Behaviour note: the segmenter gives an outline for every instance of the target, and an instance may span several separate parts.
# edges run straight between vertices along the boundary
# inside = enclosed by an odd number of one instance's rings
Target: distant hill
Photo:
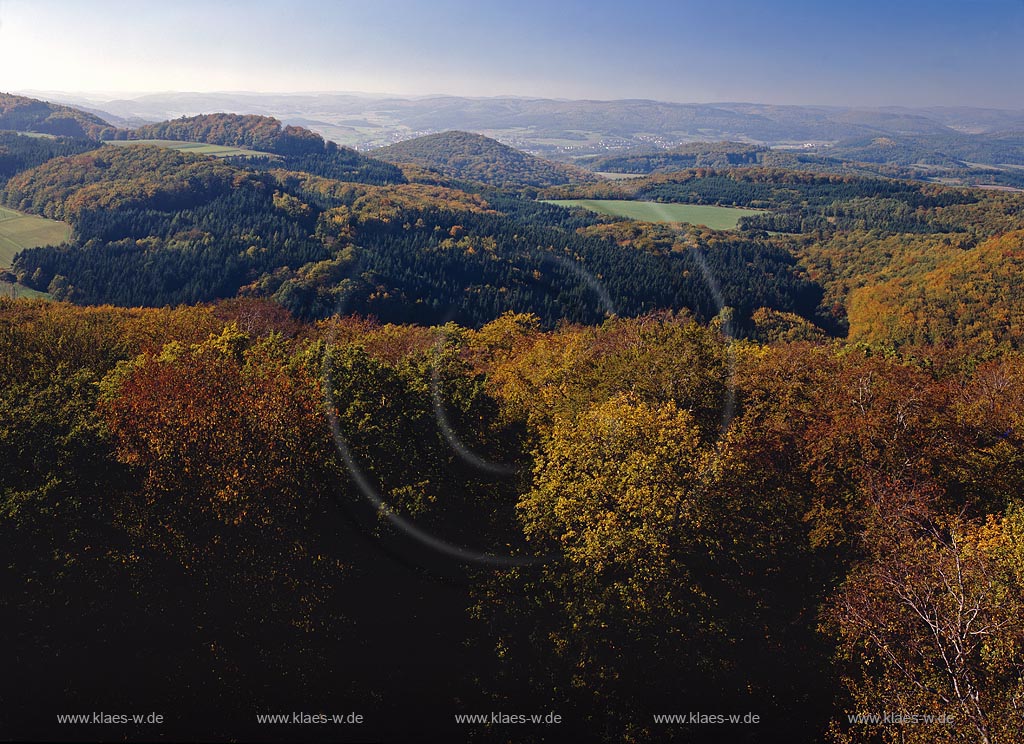
[[[363,150],[386,146],[426,133],[454,130],[480,133],[523,151],[560,162],[575,162],[576,158],[672,148],[682,143],[724,141],[793,146],[834,144],[846,141],[910,137],[943,138],[1024,131],[1024,110],[947,107],[916,108],[898,107],[867,108],[727,102],[711,103],[675,103],[646,100],[559,100],[515,97],[471,98],[444,96],[417,98],[339,94],[174,93],[149,94],[132,99],[102,101],[49,92],[46,97],[84,108],[92,107],[123,119],[152,121],[222,111],[271,116],[312,129],[340,143]],[[975,160],[992,166],[1005,161]]]
[[[95,115],[72,107],[16,95],[0,93],[0,130],[8,130],[49,134],[59,136],[98,139],[113,132],[115,128],[108,122]]]
[[[242,148],[271,153],[284,157],[284,164],[288,169],[308,172],[329,178],[374,184],[401,183],[406,180],[400,169],[393,165],[367,156],[325,140],[321,135],[299,126],[287,126],[275,118],[266,116],[217,113],[181,118],[143,126],[133,130],[118,130],[116,139],[165,140],[196,142]],[[279,167],[281,163],[275,160],[267,166]]]
[[[637,174],[646,174],[698,167],[709,167],[718,168],[742,165],[755,165],[761,163],[769,149],[764,146],[732,142],[701,142],[684,144],[668,150],[650,151],[635,150],[609,156],[599,156],[582,159],[578,161],[595,171]]]
[[[922,135],[875,135],[842,141],[833,145],[785,149],[735,142],[707,142],[689,143],[670,149],[637,148],[606,156],[580,157],[576,163],[597,172],[642,175],[673,172],[696,168],[725,168],[758,165],[769,167],[858,176],[873,175],[956,184],[985,184],[1024,187],[1024,133],[1004,133],[966,135],[950,130],[946,133]]]
[[[834,157],[867,162],[907,165],[916,163],[941,165],[956,163],[962,166],[971,163],[1024,166],[1024,133],[1017,132],[968,135],[952,132],[946,134],[911,136],[894,135],[869,137],[842,141],[828,148],[821,148],[821,153]]]
[[[404,141],[371,151],[375,157],[396,164],[409,164],[433,170],[451,178],[480,182],[497,187],[515,188],[531,186],[542,187],[594,180],[593,176],[578,168],[548,161],[528,154],[481,135],[460,131],[449,131]]]
[[[217,113],[182,118],[142,126],[126,134],[126,139],[160,139],[199,142],[211,144],[240,147],[286,155],[296,155],[320,153],[326,148],[322,137],[307,129],[296,126],[285,126],[276,118],[265,116],[228,113]]]

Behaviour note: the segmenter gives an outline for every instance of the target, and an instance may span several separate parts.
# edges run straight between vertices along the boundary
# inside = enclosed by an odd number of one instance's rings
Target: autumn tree
[[[1024,724],[1022,712],[1024,660],[1021,650],[1024,637],[1024,573],[1021,510],[1015,507],[1008,514],[977,521],[934,511],[934,495],[926,485],[883,481],[872,485],[869,496],[871,512],[861,541],[867,556],[852,571],[827,616],[839,634],[853,713],[933,717],[903,725],[867,720],[834,726],[836,741],[1015,743]]]

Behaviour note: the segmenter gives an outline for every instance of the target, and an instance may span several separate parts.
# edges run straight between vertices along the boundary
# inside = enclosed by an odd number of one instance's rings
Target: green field
[[[65,242],[70,238],[72,229],[68,224],[39,217],[20,213],[16,211],[0,207],[0,269],[10,267],[14,255],[23,249],[48,245],[57,245]]]
[[[35,299],[52,299],[49,293],[39,292],[20,284],[12,283],[5,281],[0,281],[0,297]]]
[[[149,139],[141,139],[137,140],[108,140],[104,144],[116,146],[147,145],[188,152],[221,158],[236,156],[249,157],[262,157],[277,158],[278,156],[272,153],[237,147],[173,140]]]
[[[646,177],[645,174],[636,174],[612,172],[594,171],[594,174],[609,180],[623,180]]]
[[[19,135],[28,137],[39,138],[52,139],[56,139],[56,135],[45,133],[34,132],[30,132],[14,130],[1,130],[7,132],[12,132]]]
[[[621,200],[582,200],[547,200],[546,203],[569,207],[582,207],[603,214],[650,222],[679,222],[706,226],[713,229],[724,230],[736,229],[740,217],[763,213],[763,211],[737,208],[702,205],[676,204],[643,201]]]

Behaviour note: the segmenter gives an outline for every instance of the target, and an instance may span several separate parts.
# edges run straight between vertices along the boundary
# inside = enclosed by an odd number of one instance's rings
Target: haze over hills
[[[1024,185],[1024,110],[965,107],[853,107],[741,103],[675,103],[646,100],[569,100],[516,97],[473,98],[443,95],[418,97],[342,93],[294,94],[173,92],[147,94],[118,99],[65,93],[47,93],[50,99],[83,106],[118,124],[160,121],[199,114],[227,111],[276,117],[284,123],[305,127],[336,143],[359,149],[370,149],[445,131],[458,130],[483,135],[520,150],[549,159],[601,169],[596,157],[649,156],[692,143],[728,141],[777,149],[796,149],[822,162],[800,161],[817,169],[862,172],[950,183],[981,183],[1017,187]],[[775,158],[786,168],[794,158]],[[626,172],[650,172],[631,166]]]
[[[763,165],[828,172],[908,178],[945,183],[1024,188],[1024,111],[961,107],[917,109],[892,107],[874,109],[734,103],[714,104],[676,104],[651,101],[571,101],[517,98],[472,99],[447,96],[408,98],[333,94],[311,95],[172,93],[105,102],[77,97],[87,111],[39,101],[26,120],[30,98],[7,96],[9,110],[17,100],[21,119],[8,118],[7,128],[110,139],[169,139],[246,146],[272,152],[312,144],[314,150],[343,146],[326,154],[331,160],[347,159],[344,169],[371,165],[350,148],[390,141],[377,151],[382,159],[419,165],[451,178],[475,180],[497,187],[547,186],[590,179],[581,169],[558,168],[549,161],[560,161],[600,172],[642,174],[698,166]],[[281,141],[256,147],[248,139],[267,137],[254,131],[273,121]],[[246,135],[227,141],[221,135],[229,117],[245,121]],[[146,115],[162,114],[167,121],[139,125]],[[375,176],[378,181],[403,179],[395,170]],[[187,112],[217,108],[216,114]],[[327,175],[318,165],[311,172]]]
[[[513,97],[473,98],[454,96],[403,97],[341,93],[305,94],[222,93],[152,93],[131,98],[113,99],[69,93],[46,92],[47,98],[74,105],[83,105],[121,119],[158,121],[189,115],[227,111],[275,116],[288,124],[303,118],[311,128],[340,143],[367,149],[424,134],[456,129],[485,134],[502,142],[534,152],[581,154],[653,144],[672,146],[688,141],[733,140],[773,145],[823,143],[871,135],[986,134],[1024,130],[1024,110],[957,107],[906,108],[896,107],[869,108],[743,103],[675,103],[646,100],[571,100]]]

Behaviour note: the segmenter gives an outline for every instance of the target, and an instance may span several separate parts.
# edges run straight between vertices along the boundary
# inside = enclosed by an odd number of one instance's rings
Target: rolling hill
[[[4,93],[0,93],[0,130],[9,130],[62,136],[98,139],[113,132],[115,128],[109,123],[99,117],[75,108],[21,96]]]
[[[410,164],[437,171],[446,176],[462,180],[476,181],[500,188],[541,187],[594,180],[593,176],[577,168],[547,161],[520,151],[485,136],[461,131],[449,131],[408,140],[372,151],[374,156],[391,163]]]
[[[209,301],[241,295],[272,298],[299,317],[309,319],[354,312],[393,322],[484,324],[508,311],[533,313],[548,327],[563,320],[598,323],[608,314],[635,315],[660,309],[687,310],[705,321],[719,312],[716,296],[700,273],[702,265],[719,277],[720,295],[742,320],[762,306],[812,319],[823,293],[783,250],[739,235],[718,237],[713,248],[695,238],[690,251],[625,250],[606,235],[578,232],[607,218],[580,214],[498,191],[481,195],[426,184],[366,185],[277,168],[259,169],[165,148],[142,146],[104,147],[78,155],[51,159],[8,180],[0,198],[10,208],[68,222],[76,232],[71,245],[23,250],[14,262],[13,275],[33,289],[48,290],[56,298],[80,303],[156,306]]]
[[[406,180],[399,168],[328,141],[318,134],[303,127],[285,125],[273,117],[227,113],[218,113],[181,118],[144,126],[134,130],[119,130],[116,136],[118,140],[178,141],[191,142],[269,153],[281,158],[266,158],[266,167],[278,167],[283,164],[290,170],[303,171],[325,177],[365,183],[400,183]]]
[[[142,126],[124,135],[126,139],[148,139],[196,142],[270,152],[283,155],[299,155],[320,153],[326,148],[322,137],[305,128],[293,126],[284,126],[274,117],[228,113],[216,113],[182,118]]]
[[[555,159],[606,153],[611,149],[658,146],[671,147],[687,141],[731,140],[772,144],[820,143],[883,135],[947,135],[954,131],[970,134],[1024,131],[1024,111],[960,107],[907,108],[903,107],[863,108],[854,107],[744,103],[675,103],[647,100],[561,100],[511,97],[475,98],[448,96],[408,97],[341,94],[152,93],[135,98],[104,101],[54,93],[52,99],[109,113],[110,120],[160,120],[223,111],[274,116],[289,123],[301,124],[341,143],[364,148],[382,146],[432,132],[459,130],[481,133],[517,148]]]

